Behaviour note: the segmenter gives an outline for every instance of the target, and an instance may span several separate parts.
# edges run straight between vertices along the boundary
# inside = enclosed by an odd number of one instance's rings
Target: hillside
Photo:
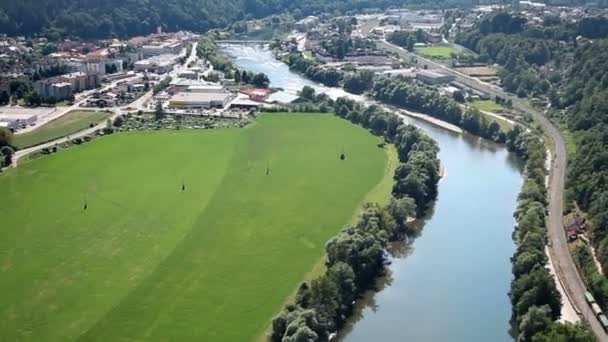
[[[0,32],[12,35],[28,35],[43,34],[51,38],[58,38],[66,36],[76,36],[84,38],[105,38],[114,36],[121,37],[141,35],[153,32],[160,26],[166,31],[187,30],[201,32],[216,27],[223,27],[242,19],[253,17],[261,17],[279,13],[290,12],[297,18],[312,14],[326,13],[338,13],[367,8],[385,8],[389,6],[418,5],[424,4],[428,6],[445,7],[456,2],[452,0],[446,0],[439,3],[426,0],[409,0],[405,1],[393,0],[300,0],[295,2],[287,0],[5,0],[0,2]]]

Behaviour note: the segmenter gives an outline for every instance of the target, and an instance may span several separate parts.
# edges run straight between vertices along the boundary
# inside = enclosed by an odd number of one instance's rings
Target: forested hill
[[[122,37],[146,34],[155,31],[159,25],[166,31],[189,30],[202,32],[210,28],[221,27],[247,17],[261,17],[288,11],[298,17],[325,12],[330,13],[337,13],[366,8],[384,8],[392,5],[417,4],[448,5],[452,0],[433,1],[429,0],[254,0],[1,0],[0,5],[0,33],[6,33],[10,35],[26,35],[43,34],[52,38],[68,36],[76,36],[84,38],[103,38],[115,36]]]
[[[39,33],[51,36],[64,36],[71,35],[86,38],[105,38],[111,36],[131,36],[145,34],[155,31],[158,25],[169,31],[183,29],[200,31],[215,26],[224,25],[243,16],[244,0],[80,0],[2,0],[0,4],[0,32],[12,35],[33,35]]]

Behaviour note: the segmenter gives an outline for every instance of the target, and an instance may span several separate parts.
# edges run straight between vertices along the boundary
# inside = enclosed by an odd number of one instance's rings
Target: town
[[[0,283],[9,295],[1,296],[0,335],[9,339],[190,340],[345,341],[378,340],[570,342],[608,341],[608,197],[605,152],[607,102],[608,1],[557,0],[473,1],[402,3],[392,0],[372,4],[350,0],[221,2],[210,6],[205,0],[162,4],[76,4],[41,17],[41,25],[22,25],[19,5],[0,7],[0,27],[11,34],[0,34],[0,187],[8,192],[0,201],[0,211],[11,227],[0,233],[0,271],[7,274]]]

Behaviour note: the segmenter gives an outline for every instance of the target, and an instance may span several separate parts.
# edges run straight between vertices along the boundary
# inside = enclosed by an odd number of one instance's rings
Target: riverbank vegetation
[[[481,113],[475,108],[464,109],[453,99],[440,94],[438,90],[413,80],[397,77],[391,77],[378,75],[368,70],[345,72],[331,67],[327,68],[320,65],[316,60],[306,58],[299,52],[292,52],[284,60],[292,70],[303,74],[313,80],[328,86],[342,86],[346,91],[356,94],[367,94],[379,101],[409,110],[419,112],[453,124],[472,134],[500,143],[505,143],[506,136],[500,125],[495,119],[489,118]]]
[[[330,0],[303,0],[299,1],[279,0],[248,0],[244,1],[230,0],[219,1],[203,0],[177,0],[153,1],[135,0],[129,1],[109,0],[101,2],[86,2],[74,0],[38,0],[34,2],[28,1],[0,1],[0,32],[15,36],[21,35],[30,36],[42,34],[55,41],[65,37],[79,37],[87,39],[138,36],[153,33],[160,27],[165,31],[189,30],[195,32],[204,32],[213,28],[226,27],[239,21],[254,18],[262,18],[275,14],[290,13],[298,20],[308,15],[317,15],[328,13],[335,15],[372,9],[383,9],[393,6],[404,6],[405,2],[394,0],[347,0],[338,2]],[[429,8],[449,8],[459,3],[454,0],[439,2],[426,0],[410,2],[411,5]]]
[[[385,249],[389,241],[406,237],[411,233],[406,222],[409,217],[421,217],[437,195],[437,183],[440,177],[439,162],[437,158],[438,147],[432,139],[413,126],[402,124],[396,115],[382,110],[375,106],[366,107],[361,104],[346,98],[340,98],[334,102],[323,97],[314,100],[331,103],[336,115],[367,128],[374,134],[382,137],[386,142],[394,144],[398,152],[400,163],[395,172],[392,197],[388,205],[383,207],[377,204],[366,204],[357,221],[353,224],[347,226],[326,244],[325,249],[327,257],[326,272],[309,283],[305,282],[299,286],[294,303],[290,303],[273,319],[271,333],[269,339],[274,342],[301,341],[326,341],[330,335],[340,327],[351,313],[355,300],[367,289],[373,286],[376,278],[384,269],[386,258]]]
[[[545,252],[547,242],[546,219],[545,211],[547,204],[545,181],[546,172],[545,167],[546,149],[541,139],[517,126],[507,134],[507,147],[526,161],[525,166],[526,179],[518,198],[518,203],[515,215],[517,226],[514,236],[517,247],[512,259],[514,276],[511,286],[510,297],[513,309],[512,316],[512,333],[520,341],[552,341],[561,340],[567,337],[569,341],[594,341],[594,336],[582,326],[569,324],[565,325],[555,322],[560,316],[562,299],[556,287],[555,280],[548,270],[548,258]]]

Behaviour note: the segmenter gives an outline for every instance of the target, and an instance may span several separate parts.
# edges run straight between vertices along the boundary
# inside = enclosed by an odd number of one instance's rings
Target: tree
[[[241,73],[237,70],[235,70],[233,76],[234,80],[236,83],[240,83],[241,81]]]
[[[386,208],[389,213],[395,220],[399,228],[404,228],[406,223],[407,219],[411,217],[415,217],[416,213],[416,204],[414,200],[407,196],[400,198],[391,197],[391,199]]]
[[[158,121],[162,120],[164,118],[165,114],[165,112],[161,102],[159,100],[156,104],[155,113],[155,120]]]
[[[255,74],[251,80],[251,83],[257,87],[263,88],[267,88],[269,86],[270,82],[267,75],[263,73],[257,73],[259,74]]]
[[[12,164],[12,158],[15,152],[13,148],[7,145],[0,148],[0,155],[4,157],[3,158],[2,162],[3,166],[7,166],[11,164]]]
[[[552,321],[550,315],[550,310],[548,306],[545,305],[540,307],[538,306],[532,306],[524,316],[523,316],[519,325],[519,332],[520,340],[524,342],[527,341],[532,341],[532,337],[536,334],[545,330],[551,325]]]
[[[539,334],[536,334],[532,339],[533,342],[591,342],[596,341],[595,336],[585,327],[579,324],[573,324],[569,322],[562,323],[553,323],[549,329]]]
[[[453,95],[453,99],[458,102],[460,103],[464,103],[465,102],[465,98],[463,92],[459,90],[455,91],[454,91]]]
[[[9,129],[4,127],[0,127],[0,147],[2,147],[8,145],[12,145],[13,141],[13,132]]]
[[[314,101],[316,97],[315,90],[315,89],[309,86],[304,86],[300,92],[299,91],[299,96],[303,99],[311,101]]]
[[[250,79],[248,72],[245,70],[244,69],[241,75],[241,81],[244,83],[249,83]]]
[[[0,94],[0,105],[5,105],[9,103],[10,99],[10,98],[9,94],[5,91],[1,91]]]

